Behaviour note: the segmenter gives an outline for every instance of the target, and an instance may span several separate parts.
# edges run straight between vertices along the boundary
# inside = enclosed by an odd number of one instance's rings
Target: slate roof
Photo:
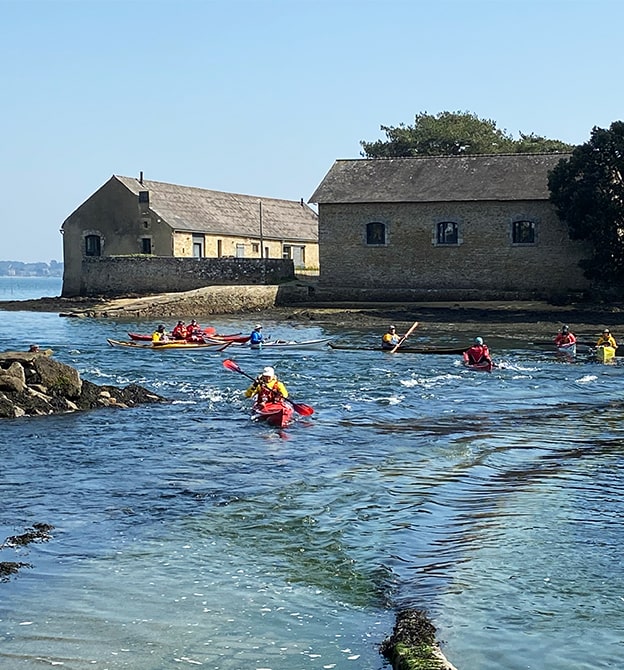
[[[446,156],[407,158],[337,160],[308,201],[315,203],[430,202],[475,201],[543,200],[549,199],[547,176],[562,158],[568,158],[570,154],[534,154]]]
[[[262,204],[262,226],[264,239],[318,242],[318,218],[316,212],[302,202],[231,193],[178,185],[143,179],[142,184],[135,178],[113,175],[119,181],[138,197],[139,191],[149,191],[149,207],[174,229],[180,231],[221,235],[259,237],[260,201]]]

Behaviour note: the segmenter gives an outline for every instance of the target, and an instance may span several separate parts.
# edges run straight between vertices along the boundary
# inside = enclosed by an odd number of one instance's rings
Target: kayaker
[[[187,336],[186,333],[186,326],[183,320],[179,320],[176,325],[172,331],[172,335],[173,339],[180,340],[185,340]]]
[[[555,345],[559,347],[560,346],[570,345],[576,343],[576,338],[574,334],[570,331],[568,325],[563,325],[560,332],[555,336],[554,341]]]
[[[152,342],[165,342],[169,341],[169,337],[167,335],[164,324],[160,324],[157,328],[152,335]]]
[[[264,339],[262,332],[262,324],[257,324],[252,331],[250,335],[249,344],[251,346],[259,346],[263,343]]]
[[[199,338],[203,339],[201,336],[201,328],[196,320],[193,318],[186,328],[186,339],[190,340],[195,341]]]
[[[382,336],[382,344],[381,342],[382,349],[393,349],[399,342],[401,338],[396,332],[396,328],[394,325],[390,325],[387,332]]]
[[[250,397],[257,396],[256,403],[276,402],[283,398],[288,398],[288,392],[284,384],[278,380],[273,367],[267,366],[251,385],[245,392],[245,397]]]
[[[475,337],[473,345],[465,351],[463,353],[463,357],[465,362],[470,365],[475,365],[486,361],[491,363],[490,353],[487,345],[486,345],[481,337]]]
[[[605,328],[602,334],[599,338],[596,344],[597,347],[606,346],[610,346],[617,349],[617,344],[614,336],[610,333],[609,329]]]

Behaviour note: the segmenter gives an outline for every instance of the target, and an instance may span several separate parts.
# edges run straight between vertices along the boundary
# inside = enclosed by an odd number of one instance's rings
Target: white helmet
[[[269,377],[271,378],[275,376],[275,372],[273,367],[268,366],[263,369],[262,377]]]

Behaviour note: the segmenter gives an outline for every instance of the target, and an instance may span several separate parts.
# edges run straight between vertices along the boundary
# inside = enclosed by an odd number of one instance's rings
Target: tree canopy
[[[436,115],[424,113],[416,114],[413,126],[402,124],[396,127],[382,125],[380,129],[386,133],[387,141],[379,140],[372,142],[361,141],[362,155],[367,158],[410,157],[422,156],[527,153],[546,153],[569,152],[574,147],[558,140],[552,140],[533,134],[523,134],[516,140],[507,131],[498,129],[494,120],[481,119],[469,112],[442,112]]]
[[[588,142],[575,148],[569,158],[561,161],[549,175],[550,198],[560,218],[567,224],[571,238],[589,241],[593,251],[593,256],[582,263],[587,278],[607,282],[624,282],[624,121],[612,122],[609,129],[594,127]]]

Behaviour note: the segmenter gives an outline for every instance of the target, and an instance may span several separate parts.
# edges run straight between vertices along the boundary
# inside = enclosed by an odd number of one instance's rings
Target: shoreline
[[[231,309],[229,301],[215,301],[214,295],[207,301],[205,295],[192,294],[159,294],[152,296],[112,298],[68,298],[46,297],[34,300],[12,301],[0,301],[0,311],[58,312],[59,316],[78,318],[104,318],[124,320],[149,319],[167,319],[192,317],[204,320],[226,315],[259,318],[344,327],[368,327],[381,332],[391,323],[395,324],[399,333],[405,333],[415,321],[420,322],[417,333],[433,337],[459,334],[463,337],[481,333],[486,337],[502,337],[512,339],[552,338],[565,322],[579,339],[596,340],[603,327],[609,327],[617,338],[624,338],[624,304],[589,304],[581,303],[559,306],[537,301],[491,302],[486,301],[452,302],[325,303],[299,302],[288,305],[266,305],[243,309]]]

